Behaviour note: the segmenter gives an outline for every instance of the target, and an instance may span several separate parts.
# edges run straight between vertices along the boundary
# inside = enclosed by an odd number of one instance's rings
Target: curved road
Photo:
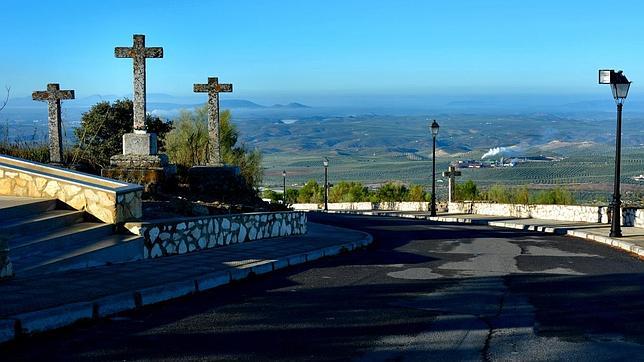
[[[438,360],[638,360],[644,355],[644,263],[630,256],[607,247],[578,239],[477,226],[451,225],[383,217],[317,214],[310,216],[310,220],[366,231],[374,235],[374,243],[369,249],[292,268],[259,278],[129,313],[111,319],[30,338],[0,348],[1,359],[60,360],[196,360],[392,360],[415,361]]]

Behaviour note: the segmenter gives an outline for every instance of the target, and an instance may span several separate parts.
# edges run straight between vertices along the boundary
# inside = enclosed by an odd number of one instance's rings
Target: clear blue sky
[[[644,1],[551,1],[547,0],[503,1],[496,0],[406,1],[297,0],[139,1],[41,1],[3,0],[0,18],[3,34],[0,38],[0,86],[11,85],[14,96],[25,96],[49,82],[59,82],[63,88],[77,89],[77,96],[131,93],[131,60],[113,58],[114,46],[131,46],[133,33],[146,34],[147,46],[164,46],[165,58],[148,60],[148,92],[190,95],[194,82],[204,82],[208,76],[219,76],[221,81],[234,83],[236,98],[271,95],[297,101],[299,95],[383,95],[396,93],[409,95],[535,93],[602,94],[610,92],[597,85],[597,69],[604,67],[622,68],[635,85],[644,81]]]

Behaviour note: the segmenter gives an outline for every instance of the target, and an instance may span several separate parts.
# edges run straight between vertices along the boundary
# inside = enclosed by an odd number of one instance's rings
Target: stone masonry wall
[[[388,211],[398,211],[403,212],[418,211],[427,212],[430,208],[430,202],[382,202],[378,203],[364,202],[356,202],[352,203],[328,203],[329,210],[340,211],[369,211],[373,210]],[[291,207],[295,210],[318,210],[323,209],[324,204],[293,204]],[[437,206],[438,210],[444,209],[445,203],[438,203]]]
[[[87,182],[75,181],[73,171],[54,169],[55,172],[70,174],[63,177],[40,171],[33,171],[20,167],[14,167],[0,162],[0,195],[41,198],[56,198],[73,208],[77,210],[83,210],[94,216],[105,223],[117,223],[142,217],[142,208],[141,204],[142,188],[137,186],[129,187],[120,184],[118,189],[100,185],[93,185]],[[91,177],[84,174],[78,176],[86,180]],[[44,169],[43,165],[33,163],[40,169]],[[101,178],[101,183],[110,183]]]
[[[577,222],[606,223],[610,223],[609,212],[609,208],[604,206],[551,205],[498,204],[496,203],[472,202],[459,202],[457,203],[450,203],[448,207],[450,213],[471,214],[477,214],[497,216],[506,216],[522,218],[533,218],[566,221]],[[627,226],[644,225],[644,210],[633,208],[622,208],[622,225]]]
[[[305,234],[307,230],[307,218],[305,212],[276,212],[272,213],[254,213],[161,220],[157,222],[142,222],[126,223],[125,227],[134,233],[143,236],[145,240],[144,258],[153,258],[177,254],[182,254],[193,251],[266,238]]]

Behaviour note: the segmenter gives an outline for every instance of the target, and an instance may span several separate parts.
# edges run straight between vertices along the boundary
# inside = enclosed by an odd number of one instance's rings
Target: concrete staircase
[[[54,199],[37,199],[0,197],[0,236],[8,240],[10,251],[9,255],[16,275],[31,275],[119,263],[143,259],[143,237],[130,234],[120,234],[115,231],[115,226],[97,221],[84,212],[66,208],[65,205]]]

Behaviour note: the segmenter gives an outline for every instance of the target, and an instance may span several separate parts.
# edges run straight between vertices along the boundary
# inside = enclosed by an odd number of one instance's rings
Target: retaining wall
[[[364,202],[356,202],[350,203],[346,203],[328,203],[329,210],[342,211],[370,211],[374,210],[389,211],[399,211],[403,212],[410,211],[428,211],[430,207],[430,202],[382,202],[378,203]],[[294,204],[290,206],[295,210],[310,210],[308,211],[320,210],[324,208],[324,204],[306,203],[308,204]]]
[[[143,236],[145,240],[144,258],[150,258],[187,253],[193,251],[266,238],[305,234],[307,230],[307,220],[306,213],[301,211],[292,211],[288,212],[256,213],[169,219],[150,222],[136,222],[126,223],[125,227],[133,233]]]
[[[141,196],[143,188],[138,185],[130,184],[66,169],[38,163],[7,156],[0,154],[0,195],[41,198],[55,198],[77,210],[83,210],[104,222],[112,224],[140,218],[142,214]]]
[[[505,216],[521,218],[533,218],[577,222],[602,223],[610,223],[610,208],[606,206],[551,205],[534,205],[512,204],[505,204],[478,202],[457,202],[448,204],[449,213],[466,214],[476,214],[498,216]],[[635,226],[644,227],[644,210],[636,208],[622,208],[622,226]]]

